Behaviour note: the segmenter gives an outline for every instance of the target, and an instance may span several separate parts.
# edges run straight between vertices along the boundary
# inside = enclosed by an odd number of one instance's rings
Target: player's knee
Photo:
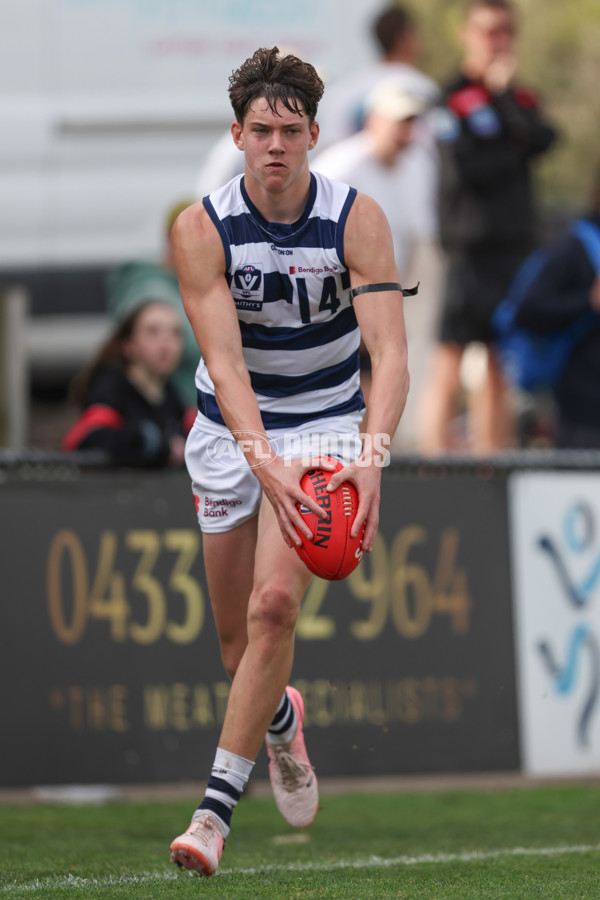
[[[297,604],[290,590],[283,585],[271,585],[255,592],[249,606],[248,621],[248,633],[260,634],[263,638],[277,640],[284,634],[293,632],[297,617]]]

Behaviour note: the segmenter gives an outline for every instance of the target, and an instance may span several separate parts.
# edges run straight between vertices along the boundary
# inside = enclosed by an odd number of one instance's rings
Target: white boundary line
[[[310,862],[266,865],[242,869],[222,869],[218,874],[222,877],[283,873],[323,872],[348,869],[374,869],[431,864],[466,863],[514,857],[547,857],[572,854],[600,853],[600,844],[590,845],[570,845],[541,848],[530,847],[503,848],[486,851],[472,851],[444,854],[424,854],[416,856],[403,855],[389,858],[373,856],[364,859],[317,863]],[[14,882],[0,887],[0,895],[41,893],[49,890],[67,892],[73,888],[122,886],[176,881],[183,876],[175,871],[156,871],[138,875],[107,876],[98,878],[73,876],[39,879],[26,883]]]

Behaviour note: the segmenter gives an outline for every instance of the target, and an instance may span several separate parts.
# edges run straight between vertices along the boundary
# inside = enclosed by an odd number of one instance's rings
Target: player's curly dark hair
[[[241,125],[252,102],[258,97],[264,97],[272,111],[277,114],[277,106],[279,102],[291,112],[303,115],[300,105],[304,110],[311,124],[315,120],[318,104],[324,92],[324,85],[315,68],[292,54],[281,55],[278,47],[259,49],[236,70],[231,75],[229,81],[229,96],[237,120]]]

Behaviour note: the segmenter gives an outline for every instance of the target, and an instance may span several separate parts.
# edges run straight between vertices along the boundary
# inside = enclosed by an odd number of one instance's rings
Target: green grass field
[[[323,796],[317,822],[307,831],[295,832],[284,823],[270,798],[246,796],[237,808],[218,876],[202,880],[176,870],[168,861],[168,842],[186,828],[195,802],[115,802],[100,806],[0,806],[0,898],[128,898],[210,898],[277,900],[301,898],[370,898],[519,898],[600,898],[600,785],[571,785],[507,790]]]

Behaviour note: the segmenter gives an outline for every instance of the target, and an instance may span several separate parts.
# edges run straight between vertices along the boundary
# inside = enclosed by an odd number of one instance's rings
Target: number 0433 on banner
[[[90,621],[105,621],[108,625],[110,639],[116,642],[133,641],[140,644],[151,644],[163,638],[178,644],[189,644],[201,633],[205,617],[205,602],[201,586],[190,572],[200,548],[200,538],[196,530],[174,529],[161,532],[153,530],[128,530],[124,536],[124,551],[120,553],[118,534],[110,529],[100,532],[96,565],[90,563],[81,540],[74,531],[65,528],[56,534],[49,548],[47,564],[47,599],[50,622],[55,635],[62,644],[74,645],[84,637]],[[162,561],[161,574],[164,570],[163,553],[168,555],[166,576],[159,577],[156,570]],[[122,568],[117,568],[117,556]]]

